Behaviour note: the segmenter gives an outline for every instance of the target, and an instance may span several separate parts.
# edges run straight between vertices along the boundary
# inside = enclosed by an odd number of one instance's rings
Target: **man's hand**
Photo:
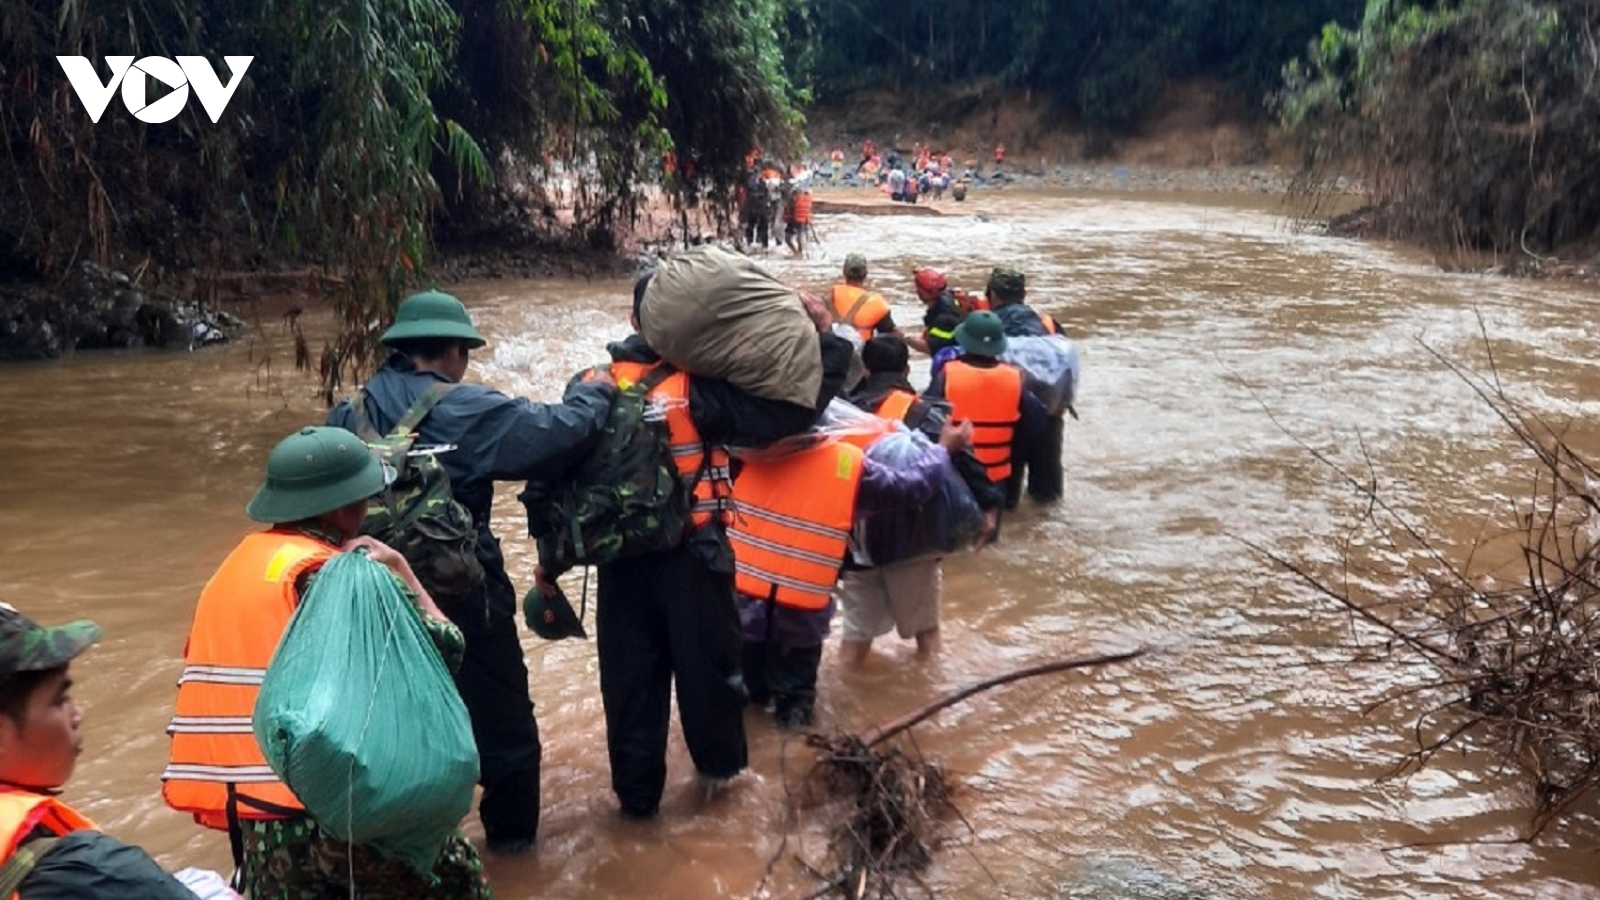
[[[819,333],[825,333],[829,331],[833,323],[833,316],[827,305],[820,297],[802,290],[797,292],[803,307]]]
[[[410,565],[403,555],[388,545],[370,536],[362,535],[350,539],[342,545],[341,550],[345,552],[351,552],[361,549],[365,549],[369,558],[389,568],[404,580],[411,571]]]
[[[369,558],[387,567],[416,595],[418,608],[426,615],[441,622],[449,622],[448,618],[437,606],[430,594],[417,577],[406,558],[397,550],[371,536],[362,535],[350,539],[341,546],[341,551],[350,552],[360,549],[365,549]]]
[[[940,431],[939,444],[953,454],[961,452],[971,448],[973,444],[973,426],[971,420],[963,420],[959,425],[947,419]]]
[[[534,584],[540,594],[547,598],[554,597],[558,589],[555,583],[543,565],[536,565],[534,572]]]

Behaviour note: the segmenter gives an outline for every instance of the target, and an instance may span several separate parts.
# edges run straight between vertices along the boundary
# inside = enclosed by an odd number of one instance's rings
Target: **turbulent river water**
[[[1134,861],[1214,897],[1600,897],[1596,822],[1582,814],[1523,845],[1530,798],[1483,750],[1450,754],[1411,779],[1382,779],[1410,744],[1417,704],[1365,706],[1421,676],[1411,667],[1355,660],[1348,618],[1247,548],[1247,542],[1283,549],[1329,573],[1359,500],[1310,450],[1373,472],[1398,508],[1455,550],[1498,528],[1532,481],[1532,464],[1490,410],[1427,349],[1482,370],[1489,347],[1510,394],[1556,420],[1594,421],[1600,409],[1600,341],[1593,292],[1561,284],[1444,274],[1408,251],[1296,231],[1267,198],[1082,196],[989,192],[944,205],[942,217],[825,216],[810,258],[765,257],[779,276],[820,290],[850,250],[865,252],[900,321],[920,319],[907,270],[919,262],[945,268],[956,285],[979,288],[990,264],[1009,261],[1027,271],[1031,301],[1063,322],[1084,353],[1081,419],[1066,428],[1067,497],[1049,509],[1023,505],[997,548],[947,561],[944,658],[924,665],[891,640],[854,676],[824,657],[820,729],[860,729],[965,683],[1038,661],[1146,645],[1157,652],[1126,666],[1018,683],[974,698],[914,730],[917,747],[959,778],[961,812],[927,879],[941,896],[1074,897],[1085,874]],[[6,368],[1,384],[0,595],[46,623],[87,615],[102,624],[106,640],[74,666],[89,739],[68,797],[111,832],[145,846],[166,864],[227,868],[226,840],[165,809],[157,789],[185,631],[200,587],[249,524],[242,512],[273,442],[322,413],[276,322],[268,319],[248,342],[192,354],[117,354]],[[488,861],[498,897],[754,897],[786,831],[791,834],[765,890],[775,897],[803,896],[815,886],[789,858],[819,859],[825,845],[813,822],[787,813],[786,788],[799,782],[807,752],[759,715],[750,717],[753,771],[708,802],[674,732],[667,797],[656,823],[621,822],[609,791],[593,642],[545,643],[523,632],[545,750],[543,828],[534,855]],[[492,340],[468,376],[514,393],[555,400],[566,377],[626,333],[627,282],[559,280],[454,284]],[[525,587],[533,564],[509,485],[495,512],[515,582]]]

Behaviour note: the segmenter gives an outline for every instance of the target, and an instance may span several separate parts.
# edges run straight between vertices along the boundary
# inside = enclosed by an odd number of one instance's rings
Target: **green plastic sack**
[[[343,841],[371,846],[426,873],[432,869],[444,842],[470,810],[479,767],[468,714],[442,659],[400,584],[387,568],[358,552],[338,554],[321,569],[291,620],[269,664],[254,711],[254,732],[269,764],[324,831]]]

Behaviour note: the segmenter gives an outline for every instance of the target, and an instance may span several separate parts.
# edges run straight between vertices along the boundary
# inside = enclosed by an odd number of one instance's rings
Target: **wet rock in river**
[[[1053,900],[1222,900],[1218,896],[1190,885],[1174,875],[1137,860],[1120,858],[1105,858],[1086,862],[1079,866],[1058,889]]]

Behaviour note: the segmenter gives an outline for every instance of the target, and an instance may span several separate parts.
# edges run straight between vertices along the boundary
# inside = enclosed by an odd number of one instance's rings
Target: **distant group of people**
[[[964,200],[971,182],[986,179],[978,170],[976,160],[969,158],[963,171],[958,174],[955,161],[947,152],[936,151],[920,142],[915,143],[908,157],[895,150],[881,152],[870,138],[862,143],[859,160],[847,170],[844,149],[836,148],[830,153],[828,175],[831,180],[843,179],[876,185],[895,202],[916,203],[922,196],[940,201],[948,189],[956,201]],[[998,143],[994,149],[994,169],[989,178],[1002,178],[1006,147]]]
[[[263,527],[243,537],[202,591],[188,632],[162,792],[167,804],[228,838],[238,870],[234,886],[251,898],[489,896],[477,849],[458,832],[445,842],[430,871],[420,872],[368,846],[342,842],[314,818],[268,763],[252,729],[256,700],[279,637],[329,560],[358,549],[390,571],[453,679],[470,718],[483,791],[477,808],[491,854],[519,854],[534,846],[539,824],[541,746],[515,617],[516,595],[489,517],[496,482],[561,481],[600,440],[621,384],[647,384],[647,398],[665,410],[672,465],[692,491],[692,520],[681,544],[598,566],[597,650],[612,787],[624,817],[657,816],[666,781],[666,749],[673,694],[696,773],[713,790],[748,767],[744,709],[751,703],[768,709],[783,727],[805,726],[814,719],[818,667],[834,613],[843,609],[841,661],[859,666],[875,639],[896,630],[924,655],[939,651],[939,557],[874,565],[853,559],[849,546],[852,521],[860,511],[912,509],[953,471],[986,516],[979,547],[997,538],[1002,509],[1016,504],[1022,470],[1032,469],[1031,496],[1046,503],[1061,496],[1059,432],[1024,389],[1021,372],[998,359],[1010,334],[1056,328],[1026,306],[1021,272],[996,268],[981,299],[955,292],[930,268],[914,276],[927,311],[921,332],[909,335],[895,323],[885,299],[867,286],[867,261],[852,253],[829,298],[800,296],[817,335],[823,378],[814,404],[763,398],[723,380],[671,369],[638,331],[648,276],[634,287],[631,335],[607,347],[610,363],[573,380],[560,403],[536,403],[463,381],[473,353],[487,343],[459,299],[430,290],[405,299],[382,340],[392,353],[356,396],[332,409],[324,425],[299,428],[272,449],[246,514]],[[196,892],[159,869],[142,851],[107,837],[55,796],[72,773],[83,715],[69,697],[68,665],[100,636],[89,622],[44,629],[10,608],[0,611],[0,882],[21,885],[20,897],[189,897]],[[470,513],[481,579],[462,595],[427,585],[404,554],[362,532],[371,500],[395,477],[356,434],[399,429],[438,453],[456,500]],[[808,432],[837,398],[885,425],[859,439],[801,442],[782,455],[731,457],[728,449],[774,446]],[[914,458],[889,465],[867,451],[896,422],[927,435]],[[910,349],[933,353],[940,369],[920,394],[908,382]],[[532,590],[556,594],[552,565],[542,554]]]

